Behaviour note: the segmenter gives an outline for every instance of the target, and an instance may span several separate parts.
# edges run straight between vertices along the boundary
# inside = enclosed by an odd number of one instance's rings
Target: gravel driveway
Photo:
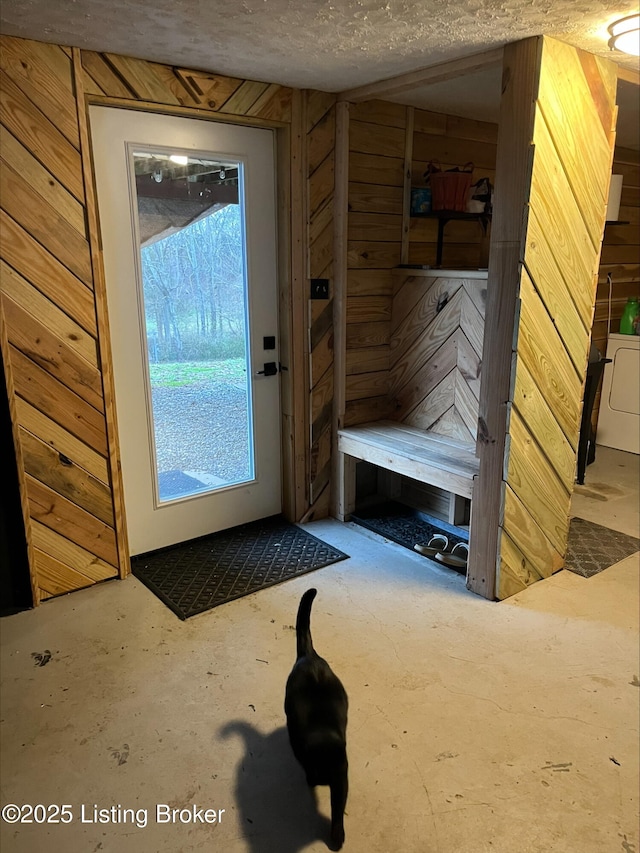
[[[202,472],[233,482],[248,477],[248,461],[247,396],[245,387],[235,383],[212,380],[180,387],[155,387],[152,392],[156,437],[158,466],[160,472],[179,471]]]

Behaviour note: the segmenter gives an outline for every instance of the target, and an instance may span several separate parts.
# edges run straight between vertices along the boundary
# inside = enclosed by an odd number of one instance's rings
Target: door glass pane
[[[135,147],[132,156],[137,206],[142,318],[147,347],[150,424],[157,499],[161,503],[232,486],[255,479],[245,254],[242,201],[242,165],[237,162]]]

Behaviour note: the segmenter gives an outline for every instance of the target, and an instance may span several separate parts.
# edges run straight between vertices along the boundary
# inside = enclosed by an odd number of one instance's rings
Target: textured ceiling
[[[0,30],[6,34],[118,53],[171,64],[298,87],[340,91],[494,48],[529,36],[547,34],[611,59],[632,70],[638,68],[638,59],[608,52],[606,27],[614,20],[637,11],[637,0],[403,0],[107,0],[1,0]],[[468,82],[453,82],[453,90],[443,83],[416,93],[416,104],[436,110],[450,105],[457,86],[458,114],[471,115],[474,110],[487,117],[495,105],[496,73],[485,72],[485,80],[475,80],[471,99]]]

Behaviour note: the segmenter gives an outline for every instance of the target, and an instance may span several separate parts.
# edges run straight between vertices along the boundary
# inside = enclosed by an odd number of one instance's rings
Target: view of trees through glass
[[[241,222],[239,204],[227,206],[162,239],[143,247],[141,251],[145,308],[149,356],[152,363],[183,362],[202,359],[245,358],[245,304]]]
[[[253,464],[250,385],[248,380],[244,250],[240,204],[227,204],[202,215],[184,227],[168,228],[145,242],[140,251],[159,498],[163,502],[253,479]],[[138,209],[141,234],[150,226],[149,214],[139,196]],[[155,217],[159,208],[155,201]]]

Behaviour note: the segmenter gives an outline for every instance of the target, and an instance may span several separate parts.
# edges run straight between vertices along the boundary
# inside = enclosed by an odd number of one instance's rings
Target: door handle
[[[257,372],[256,375],[272,376],[278,374],[278,367],[276,362],[266,362],[263,366],[263,370]]]

